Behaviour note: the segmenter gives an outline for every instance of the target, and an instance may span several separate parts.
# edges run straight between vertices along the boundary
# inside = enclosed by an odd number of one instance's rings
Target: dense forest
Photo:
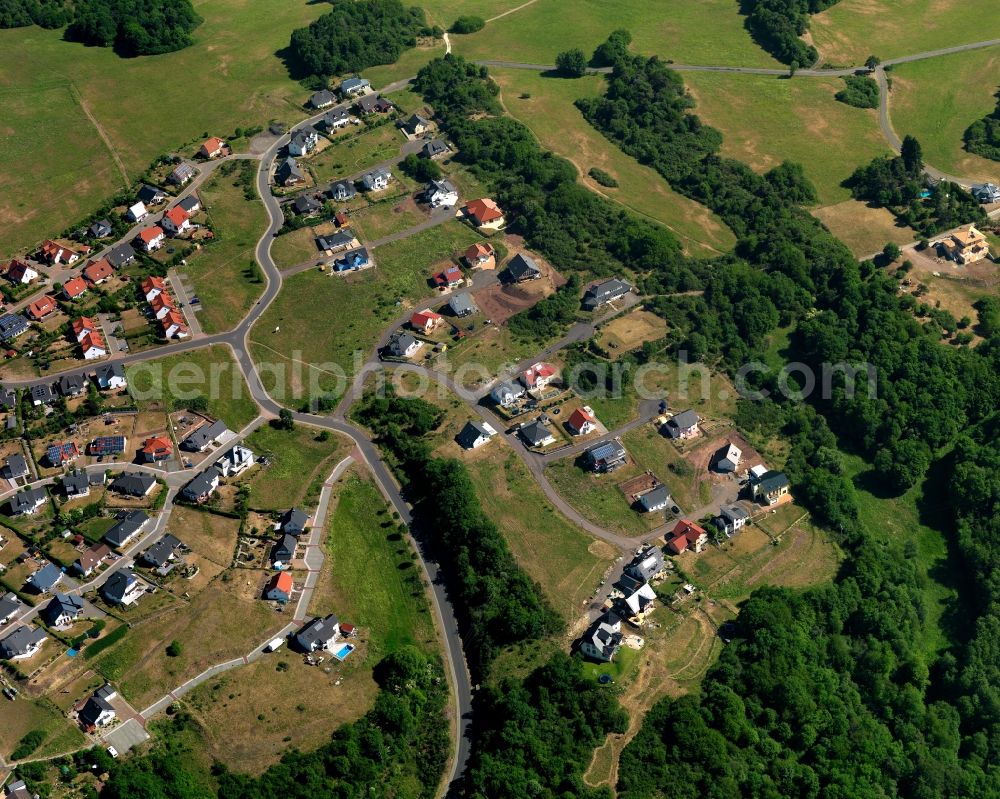
[[[745,0],[743,7],[749,10],[748,24],[758,43],[778,60],[786,64],[804,67],[812,66],[818,59],[817,50],[800,38],[808,31],[810,14],[817,13],[836,4],[839,0]]]
[[[332,9],[306,27],[293,31],[290,45],[291,53],[307,74],[325,78],[357,72],[372,66],[394,63],[405,50],[416,45],[418,35],[433,33],[427,26],[423,10],[418,7],[407,8],[398,0],[331,0]]]
[[[843,78],[846,87],[836,92],[835,99],[846,104],[860,108],[877,108],[879,104],[879,89],[877,81],[867,75],[848,75]]]
[[[987,116],[972,123],[964,134],[964,147],[969,152],[993,160],[1000,161],[1000,102],[998,102],[997,108]],[[998,93],[998,100],[1000,100],[1000,93]]]
[[[0,0],[0,29],[24,27],[32,25],[38,25],[44,28],[59,28],[63,26],[69,21],[70,16],[65,0]]]

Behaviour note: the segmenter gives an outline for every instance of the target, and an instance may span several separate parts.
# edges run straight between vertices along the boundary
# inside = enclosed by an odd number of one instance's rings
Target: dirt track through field
[[[71,80],[68,84],[72,96],[95,129],[107,148],[121,175],[125,189],[129,188],[131,184],[124,163],[106,131],[99,121],[96,119],[84,101],[81,94],[74,83]]]

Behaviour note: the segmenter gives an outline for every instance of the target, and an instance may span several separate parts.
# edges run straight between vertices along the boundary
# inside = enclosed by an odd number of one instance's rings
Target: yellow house
[[[989,247],[985,235],[972,224],[968,229],[955,231],[940,242],[946,256],[960,264],[965,265],[979,261],[989,256]]]

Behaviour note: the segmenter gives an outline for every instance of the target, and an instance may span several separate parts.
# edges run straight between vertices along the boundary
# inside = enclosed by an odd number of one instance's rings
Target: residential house
[[[101,587],[100,591],[105,600],[111,605],[126,606],[132,606],[145,592],[145,587],[131,569],[121,568],[111,574]]]
[[[103,538],[111,547],[122,548],[143,531],[152,519],[144,511],[135,510],[120,514],[115,525],[106,532]]]
[[[144,251],[149,252],[155,251],[161,247],[165,240],[165,232],[159,225],[155,225],[141,231],[137,238],[139,245]]]
[[[305,652],[313,652],[329,648],[339,639],[339,620],[336,616],[331,614],[323,618],[314,619],[304,626],[294,635],[293,640],[300,649]]]
[[[537,362],[520,374],[520,380],[528,391],[535,390],[544,388],[557,378],[558,374],[556,367],[549,363],[543,362]]]
[[[449,180],[446,179],[432,180],[425,190],[425,198],[432,208],[447,207],[452,207],[457,204],[459,197],[457,189]]]
[[[312,94],[309,99],[308,104],[314,109],[318,110],[332,106],[336,100],[335,95],[329,89],[323,89]]]
[[[357,103],[358,110],[361,115],[366,116],[378,113],[390,113],[394,108],[393,104],[385,98],[378,95],[367,95],[360,98]]]
[[[202,206],[200,199],[197,194],[192,193],[178,201],[177,205],[185,211],[189,216],[193,216],[196,213],[201,210]]]
[[[28,476],[29,472],[29,468],[26,460],[24,456],[20,454],[11,454],[6,460],[4,465],[0,471],[0,477],[5,479],[12,480]]]
[[[50,627],[60,628],[69,625],[78,620],[83,613],[85,605],[84,600],[79,596],[56,592],[50,601],[41,612],[42,617]]]
[[[271,550],[271,560],[272,564],[275,568],[282,569],[290,567],[291,561],[294,559],[297,542],[295,536],[288,534],[284,534]]]
[[[638,504],[641,511],[647,513],[663,510],[674,503],[666,485],[661,484],[641,494],[638,500]]]
[[[15,391],[7,387],[0,386],[0,410],[14,411],[17,403],[17,396]]]
[[[413,313],[410,318],[409,323],[411,327],[416,331],[427,335],[443,323],[443,316],[428,309],[424,309]]]
[[[122,435],[116,435],[112,436],[99,436],[92,440],[88,446],[88,453],[92,456],[102,457],[116,455],[124,453],[127,445],[127,438]]]
[[[457,442],[465,449],[477,449],[486,444],[497,434],[495,429],[487,423],[475,421],[469,421],[456,437]]]
[[[179,338],[177,339],[189,337],[190,332],[182,314],[174,309],[169,309],[160,320],[161,333],[164,339]]]
[[[55,587],[63,578],[63,571],[53,563],[49,563],[44,566],[32,574],[28,579],[26,584],[34,593],[43,594],[51,592]]]
[[[598,429],[598,423],[591,409],[588,405],[574,410],[565,423],[573,435],[586,435],[591,433]]]
[[[589,469],[594,472],[605,473],[613,471],[627,462],[627,453],[624,447],[617,440],[611,440],[588,448],[584,453],[584,459]]]
[[[12,341],[29,330],[29,323],[23,316],[12,314],[7,314],[0,317],[0,340],[7,342]]]
[[[62,293],[67,300],[73,300],[86,293],[88,286],[86,282],[82,277],[75,276],[66,280],[63,285]]]
[[[0,597],[0,626],[4,626],[28,607],[12,592],[8,592]]]
[[[529,255],[518,253],[511,259],[503,273],[503,278],[505,282],[512,283],[519,283],[541,278],[542,272],[536,261]]]
[[[25,285],[29,284],[40,277],[38,271],[27,263],[18,259],[14,259],[10,263],[4,275],[14,284]]]
[[[340,129],[349,125],[351,121],[351,117],[349,113],[343,109],[334,110],[326,114],[316,123],[316,127],[328,133]]]
[[[38,511],[46,502],[48,498],[46,491],[40,488],[29,488],[17,493],[10,499],[11,515],[16,516],[27,515],[31,515]]]
[[[292,535],[297,537],[305,532],[310,518],[306,512],[297,508],[292,508],[283,514],[280,521],[280,529],[283,533]]]
[[[668,536],[667,547],[674,554],[679,554],[689,549],[697,553],[701,552],[708,540],[707,532],[696,523],[689,520],[680,520]]]
[[[467,266],[471,269],[494,269],[496,264],[494,247],[489,242],[481,242],[471,245],[466,249],[464,256]]]
[[[323,210],[323,204],[314,197],[307,194],[297,196],[291,205],[298,216],[314,216]]]
[[[354,233],[350,230],[344,229],[333,234],[329,234],[316,237],[316,245],[321,251],[328,252],[336,252],[353,247],[357,247],[358,243],[357,239]]]
[[[39,650],[48,637],[42,629],[31,626],[20,626],[12,633],[0,641],[0,659],[13,660],[21,660],[30,658]]]
[[[146,206],[155,205],[162,203],[168,198],[166,192],[159,188],[145,183],[137,192],[137,199]]]
[[[60,241],[47,240],[43,242],[39,251],[39,255],[42,260],[51,265],[57,265],[62,264],[71,265],[77,261],[80,257],[80,250],[69,243]],[[80,248],[86,252],[90,251],[89,246]]]
[[[238,444],[221,456],[215,465],[221,473],[222,477],[227,478],[237,476],[253,466],[256,462],[254,452],[246,447]]]
[[[534,448],[541,448],[549,445],[555,442],[555,438],[552,434],[547,426],[541,421],[537,419],[529,423],[521,426],[519,430],[519,434],[527,445]]]
[[[113,227],[109,219],[102,219],[93,223],[87,230],[87,234],[90,238],[99,239],[110,237],[113,232]]]
[[[390,340],[388,346],[389,353],[393,356],[401,358],[411,358],[420,348],[423,344],[408,333],[403,333],[393,336]]]
[[[497,231],[505,225],[505,219],[502,211],[491,198],[483,198],[469,202],[465,209],[466,214],[477,228],[484,228]]]
[[[430,130],[431,126],[431,122],[418,114],[414,113],[404,120],[399,121],[397,124],[407,136],[412,137],[420,136]]]
[[[162,227],[167,234],[172,237],[180,236],[191,229],[190,217],[188,213],[177,204],[165,212],[161,220]]]
[[[5,789],[5,795],[6,799],[35,799],[37,795],[28,790],[26,783],[22,780],[16,780],[9,783]]]
[[[362,175],[362,182],[367,191],[379,191],[385,189],[391,179],[391,172],[383,166]]]
[[[333,261],[332,267],[334,272],[338,273],[358,271],[373,265],[367,249],[363,248],[356,248],[346,252],[338,258]]]
[[[74,460],[79,457],[80,453],[74,441],[69,441],[51,445],[46,448],[45,458],[49,465],[55,467],[59,467]]]
[[[644,583],[632,593],[626,596],[621,604],[622,613],[631,624],[638,626],[642,624],[646,617],[655,607],[656,593],[648,583]]]
[[[745,526],[749,518],[749,514],[741,507],[734,505],[722,506],[719,513],[712,521],[715,526],[729,538]]]
[[[158,276],[152,275],[143,279],[140,286],[143,295],[148,303],[156,296],[165,293],[169,291],[168,285],[165,279]]]
[[[447,143],[440,139],[434,139],[425,143],[421,149],[421,155],[426,158],[433,160],[437,160],[445,157],[452,151]]]
[[[130,221],[134,223],[140,222],[149,214],[145,204],[140,200],[128,208],[126,214],[126,218]]]
[[[91,360],[107,356],[108,352],[107,346],[101,335],[97,332],[93,332],[85,335],[80,341],[82,353],[85,360]]]
[[[715,454],[715,470],[724,473],[733,473],[738,469],[742,456],[742,450],[730,441],[727,441],[725,445]]]
[[[1000,202],[1000,186],[987,182],[989,183],[975,185],[971,187],[971,191],[974,197],[982,204],[990,204]]]
[[[127,243],[123,243],[116,246],[110,250],[106,257],[109,263],[115,268],[120,268],[133,262],[136,258],[136,254],[133,248]]]
[[[164,291],[154,296],[149,302],[150,307],[154,318],[161,321],[171,310],[176,310],[173,298],[170,294]]]
[[[181,541],[173,535],[168,533],[142,553],[139,559],[141,563],[153,569],[162,570],[176,559],[177,550],[181,547]]]
[[[107,544],[101,543],[93,545],[83,552],[73,564],[73,568],[78,575],[84,577],[89,577],[110,557],[111,551]]]
[[[78,469],[63,476],[62,485],[63,491],[68,500],[82,498],[90,495],[90,479],[85,471]]]
[[[102,258],[95,261],[91,261],[82,271],[84,277],[91,285],[99,285],[105,282],[112,277],[114,272],[111,264],[107,258]]]
[[[491,392],[492,399],[501,407],[510,407],[518,400],[525,396],[526,391],[520,383],[516,383],[504,381],[498,384]]]
[[[662,549],[654,546],[646,550],[639,555],[624,569],[623,576],[634,583],[626,586],[627,590],[632,591],[660,575],[664,570],[666,565]]]
[[[199,150],[199,154],[202,158],[211,159],[218,157],[225,154],[226,142],[218,137],[211,137],[202,144]]]
[[[765,506],[772,506],[784,501],[786,497],[790,497],[790,484],[786,475],[782,472],[770,470],[757,477],[751,476],[751,497]]]
[[[353,182],[348,180],[341,180],[331,184],[327,191],[328,196],[335,201],[343,202],[351,200],[357,195],[357,191]]]
[[[89,698],[78,714],[78,718],[83,727],[89,731],[108,726],[117,718],[117,713],[111,703],[118,695],[116,690],[111,685],[106,683]]]
[[[57,399],[57,395],[53,390],[52,384],[45,383],[33,385],[29,390],[29,395],[34,406],[46,405],[54,403]]]
[[[366,79],[359,77],[351,77],[343,80],[339,87],[340,94],[345,99],[358,96],[370,91],[370,82]]]
[[[148,496],[156,484],[155,478],[150,474],[139,472],[126,472],[121,473],[113,479],[109,487],[110,491],[120,494],[139,498]],[[125,438],[121,436],[123,443]]]
[[[264,598],[271,601],[275,601],[281,604],[285,604],[289,601],[293,588],[293,580],[291,572],[287,571],[281,571],[275,574],[265,589]]]
[[[471,297],[466,291],[462,293],[453,295],[448,301],[448,305],[451,312],[455,317],[462,318],[476,313],[478,309]]]
[[[99,387],[103,390],[115,390],[127,387],[127,382],[123,366],[119,362],[114,363],[110,363],[98,368],[95,373],[95,379]]]
[[[155,436],[145,439],[139,453],[141,461],[155,463],[169,458],[173,453],[173,445],[169,436]]]
[[[184,185],[192,179],[196,173],[194,167],[186,163],[180,163],[171,171],[167,177],[168,182],[179,187]]]
[[[633,288],[628,282],[615,278],[600,283],[589,288],[583,296],[583,307],[587,310],[593,310],[628,294],[632,292]]]
[[[607,614],[596,622],[583,637],[580,644],[580,652],[588,659],[600,662],[612,662],[620,649],[623,638],[621,631],[621,620],[611,614]]]
[[[213,466],[199,474],[188,483],[181,492],[181,496],[188,501],[200,503],[206,502],[218,487],[221,476],[220,471]]]
[[[40,321],[48,316],[57,309],[57,304],[53,297],[44,294],[42,297],[30,303],[27,308],[28,315],[35,321]]]
[[[61,395],[68,398],[78,396],[85,390],[86,382],[85,376],[81,373],[64,374],[60,378],[57,385]]]
[[[670,438],[682,440],[693,438],[699,434],[699,429],[698,425],[701,420],[697,413],[690,409],[677,413],[666,422],[665,426],[667,434]]]
[[[315,149],[319,141],[319,134],[310,124],[297,130],[292,135],[288,147],[288,151],[290,155],[299,157],[307,155]]]
[[[451,265],[442,271],[433,275],[431,281],[436,288],[443,289],[453,289],[462,285],[465,279],[464,275],[461,269],[455,265]]]
[[[71,332],[78,343],[82,341],[85,336],[91,335],[99,330],[93,319],[86,316],[81,316],[71,321],[70,326]]]
[[[950,234],[939,243],[946,257],[962,265],[967,265],[984,259],[989,256],[989,245],[985,235],[973,225],[969,225],[968,229],[958,230]]]
[[[287,157],[280,162],[275,172],[275,181],[279,186],[286,187],[303,184],[306,180],[306,176],[295,160],[291,157]]]
[[[193,452],[203,452],[210,447],[219,443],[223,436],[230,432],[223,420],[217,420],[213,422],[203,424],[186,437],[180,444],[181,448]]]

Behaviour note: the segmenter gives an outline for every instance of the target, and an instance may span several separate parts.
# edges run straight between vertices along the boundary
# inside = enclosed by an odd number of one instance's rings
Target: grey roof
[[[181,541],[172,534],[166,534],[144,552],[141,556],[141,560],[145,563],[153,567],[160,567],[167,563],[172,555],[181,544]]]
[[[408,333],[402,333],[393,337],[389,343],[389,350],[394,354],[401,357],[405,357],[407,350],[418,342],[413,336]]]
[[[83,611],[85,604],[83,599],[79,596],[56,592],[51,600],[46,606],[43,611],[43,615],[47,623],[54,625],[59,617],[65,614],[75,618]]]
[[[38,591],[44,593],[49,591],[58,583],[62,576],[62,571],[55,564],[49,563],[29,577],[28,582]]]
[[[14,408],[16,405],[16,392],[12,389],[0,386],[0,406],[10,409]]]
[[[27,475],[29,471],[26,459],[20,454],[12,454],[7,458],[4,466],[0,471],[3,477],[7,479],[12,479]]]
[[[136,256],[135,250],[127,243],[122,243],[112,248],[106,256],[107,260],[115,267],[120,267],[134,260]]]
[[[331,198],[338,199],[351,199],[357,195],[357,191],[353,182],[349,180],[342,180],[331,183],[327,193]]]
[[[735,505],[729,506],[721,506],[719,516],[725,519],[733,521],[749,518],[749,513],[739,506]]]
[[[0,620],[7,618],[26,606],[20,600],[14,592],[8,592],[0,597]]]
[[[190,165],[185,163],[181,163],[172,170],[168,177],[171,182],[181,183],[185,182],[193,177],[195,173],[194,168]]]
[[[296,536],[289,534],[284,534],[275,545],[272,549],[271,556],[272,563],[277,562],[287,562],[293,558],[297,541]]]
[[[86,384],[86,377],[82,374],[70,374],[61,376],[58,383],[60,393],[64,396],[74,396],[82,391]]]
[[[51,384],[37,384],[31,387],[29,393],[33,402],[45,404],[53,402],[57,397]]]
[[[612,440],[594,446],[586,450],[587,457],[592,463],[604,462],[608,463],[620,460],[626,457],[626,450],[618,441]]]
[[[105,699],[95,694],[89,698],[84,706],[79,713],[79,719],[89,726],[96,725],[97,721],[104,712],[116,713],[112,705]]]
[[[664,485],[660,485],[644,493],[639,499],[640,505],[646,512],[658,509],[669,503],[671,498],[668,488]]]
[[[434,139],[426,143],[425,143],[421,151],[422,155],[426,157],[432,157],[446,153],[450,151],[450,147],[442,140],[438,139]]]
[[[311,125],[308,125],[295,131],[290,140],[290,144],[294,144],[300,148],[304,149],[309,145],[310,141],[314,141],[317,133]]]
[[[329,105],[335,102],[335,96],[329,89],[324,89],[316,92],[311,95],[308,103],[315,108],[321,108]]]
[[[186,498],[193,499],[197,499],[211,493],[214,489],[218,479],[221,477],[221,472],[213,466],[194,477],[184,488],[182,493]]]
[[[456,438],[459,444],[466,448],[471,448],[478,439],[484,437],[488,439],[492,434],[484,426],[481,422],[475,421],[470,421],[465,425]]]
[[[319,120],[315,123],[316,127],[324,129],[331,129],[339,122],[345,122],[350,119],[350,115],[345,109],[336,109],[327,113]]]
[[[387,180],[391,178],[391,171],[384,167],[379,167],[372,170],[364,175],[362,179],[369,178],[373,180],[380,177],[383,177]]]
[[[45,631],[36,627],[22,626],[0,641],[0,658],[9,659],[16,656],[25,654],[34,646],[40,643],[48,637]]]
[[[462,315],[474,312],[476,310],[476,306],[468,293],[460,293],[452,296],[449,300],[449,306],[456,315]]]
[[[518,281],[535,277],[540,276],[541,271],[537,263],[533,258],[522,253],[517,253],[511,260],[505,269],[512,280]]]
[[[163,190],[145,183],[139,190],[137,194],[138,199],[145,204],[155,203],[165,199],[166,194]]]
[[[595,307],[628,293],[632,290],[632,286],[628,282],[614,278],[598,284],[587,290],[584,299],[584,305],[591,307]]]
[[[370,262],[370,257],[367,249],[362,247],[350,250],[344,253],[338,258],[334,262],[335,267],[346,269],[354,269],[363,267]]]
[[[687,429],[697,424],[701,420],[696,412],[691,409],[688,409],[677,414],[667,421],[667,426],[672,429],[679,430]]]
[[[112,230],[112,226],[110,221],[106,219],[102,219],[95,222],[88,228],[87,233],[94,238],[102,238],[111,234]]]
[[[303,194],[298,196],[294,201],[292,205],[296,212],[300,214],[311,213],[323,209],[323,204],[310,195]]]
[[[181,199],[177,204],[177,206],[181,207],[185,212],[192,213],[194,208],[201,205],[200,200],[197,195],[193,193]]]
[[[298,535],[304,532],[309,521],[309,515],[301,509],[293,508],[284,513],[281,519],[281,529],[286,533]]]
[[[290,178],[294,177],[301,181],[305,181],[305,174],[294,159],[290,157],[286,157],[279,165],[274,176],[278,182],[283,184],[287,182]]]
[[[24,780],[18,780],[10,783],[6,786],[6,795],[7,799],[33,799],[33,794],[28,790]]]
[[[121,603],[128,590],[139,580],[131,570],[125,568],[121,568],[111,573],[101,588],[101,592],[109,601]]]
[[[296,633],[295,637],[298,644],[308,650],[312,650],[317,643],[325,643],[336,634],[340,620],[332,614],[324,618],[317,618],[308,623]]]
[[[533,446],[539,446],[544,441],[552,435],[548,428],[538,420],[523,426],[520,430],[521,435]]]
[[[96,368],[95,375],[99,383],[108,384],[112,378],[118,378],[125,379],[125,374],[123,366],[117,362],[112,362]]]
[[[330,249],[335,250],[348,246],[353,243],[356,237],[354,233],[349,229],[344,229],[335,233],[324,236],[317,236],[316,241],[317,247],[322,250]]]
[[[133,496],[145,496],[155,483],[155,478],[151,475],[139,472],[124,472],[114,478],[109,488],[115,492]]]
[[[47,495],[44,488],[30,488],[19,492],[10,499],[10,504],[14,515],[28,512],[34,509],[38,504],[40,500],[44,499]]]
[[[789,481],[786,475],[782,472],[771,470],[761,476],[756,482],[759,493],[767,494],[780,489],[789,485]]]
[[[117,547],[123,546],[140,531],[150,518],[146,513],[136,510],[125,515],[104,535],[104,539],[109,545]]]
[[[27,331],[29,327],[29,323],[23,316],[12,314],[7,314],[0,317],[0,339],[6,340],[10,340],[22,334]]]
[[[186,438],[181,443],[181,448],[191,451],[201,451],[229,430],[224,422],[219,419],[209,424],[204,424],[194,431]]]
[[[370,86],[370,82],[366,79],[359,77],[353,77],[342,80],[339,88],[343,92],[351,92],[365,87]]]
[[[440,179],[438,180],[432,180],[427,188],[427,194],[429,195],[436,192],[449,193],[457,193],[457,189],[453,183],[447,179]]]
[[[71,497],[86,494],[89,490],[91,483],[87,473],[82,470],[76,470],[63,477],[62,482],[63,488],[67,496]]]

